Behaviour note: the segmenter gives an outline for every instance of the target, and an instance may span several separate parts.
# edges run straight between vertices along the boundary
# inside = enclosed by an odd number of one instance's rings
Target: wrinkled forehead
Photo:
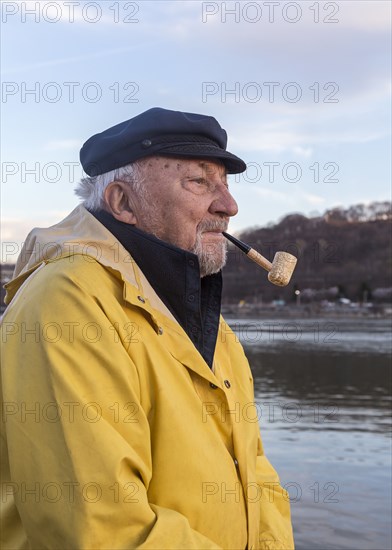
[[[169,174],[178,178],[185,177],[189,175],[195,175],[211,177],[216,177],[222,179],[226,179],[227,173],[225,165],[219,160],[211,160],[213,159],[172,157],[159,155],[160,156],[152,156],[142,160],[147,172],[153,171],[162,174]]]

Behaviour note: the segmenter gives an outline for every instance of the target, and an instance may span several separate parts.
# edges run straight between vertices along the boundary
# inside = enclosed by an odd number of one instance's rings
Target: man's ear
[[[129,188],[126,183],[119,181],[114,181],[109,184],[105,190],[104,195],[104,200],[106,208],[117,220],[134,225],[137,223],[137,219],[131,205],[129,194]]]

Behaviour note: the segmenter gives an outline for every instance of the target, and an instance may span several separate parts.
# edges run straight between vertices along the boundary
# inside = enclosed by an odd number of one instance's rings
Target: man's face
[[[222,163],[214,161],[181,159],[166,157],[150,157],[143,164],[143,173],[145,197],[135,201],[136,227],[153,234],[159,238],[180,248],[193,252],[198,255],[202,277],[217,272],[223,267],[226,259],[226,241],[221,232],[227,229],[229,218],[238,212],[237,204],[228,189],[225,169]]]

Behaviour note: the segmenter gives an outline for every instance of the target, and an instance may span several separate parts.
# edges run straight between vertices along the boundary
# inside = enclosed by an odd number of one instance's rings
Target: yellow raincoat
[[[2,392],[3,404],[2,435],[2,549],[210,549],[292,549],[293,545],[288,493],[280,487],[277,475],[263,453],[253,395],[252,375],[242,348],[226,323],[221,319],[212,371],[124,248],[83,206],[79,206],[62,222],[47,230],[37,229],[30,234],[16,266],[17,277],[7,285],[9,305],[2,322]]]

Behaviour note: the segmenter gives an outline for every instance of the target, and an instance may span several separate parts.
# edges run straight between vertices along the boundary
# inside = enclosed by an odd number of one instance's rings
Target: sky
[[[390,128],[390,38],[391,2],[383,1],[348,0],[333,2],[302,1],[204,2],[198,0],[114,1],[1,1],[1,171],[2,261],[15,262],[22,242],[33,227],[46,227],[60,221],[80,202],[73,191],[83,172],[79,162],[79,149],[90,136],[155,106],[214,116],[229,134],[228,150],[244,159],[249,166],[245,174],[229,176],[230,188],[239,205],[239,214],[229,222],[233,234],[250,227],[262,226],[295,212],[313,216],[335,207],[391,199]]]

